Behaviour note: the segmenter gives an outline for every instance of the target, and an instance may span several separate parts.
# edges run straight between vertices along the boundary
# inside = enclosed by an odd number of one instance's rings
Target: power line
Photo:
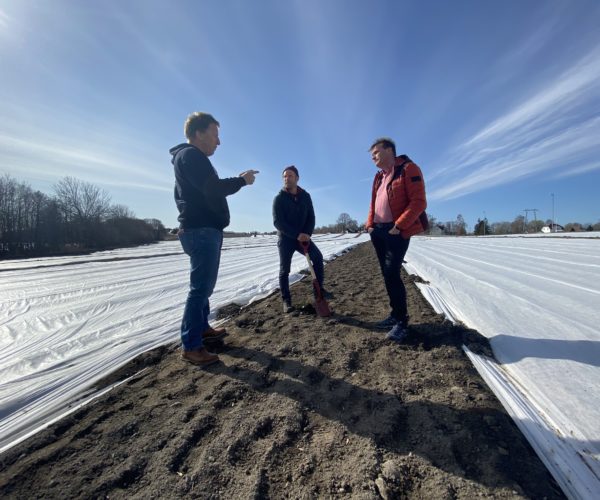
[[[525,228],[528,222],[528,218],[529,212],[533,212],[534,216],[534,222],[537,221],[537,211],[539,211],[539,209],[523,209],[523,212],[525,212],[524,224],[524,228]]]

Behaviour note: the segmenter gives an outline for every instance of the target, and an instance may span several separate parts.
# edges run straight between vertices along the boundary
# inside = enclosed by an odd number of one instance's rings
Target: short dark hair
[[[393,151],[395,157],[396,155],[396,148],[395,143],[391,138],[387,137],[380,137],[382,138],[377,138],[372,144],[369,149],[369,151],[372,151],[374,147],[380,144],[381,144],[384,149],[390,149],[390,147]]]
[[[187,139],[190,140],[194,138],[197,132],[204,132],[213,123],[220,127],[219,123],[211,114],[202,112],[194,112],[188,116],[185,122],[184,127],[184,132]]]
[[[283,169],[282,174],[283,176],[283,172],[284,174],[286,170],[290,170],[294,172],[295,173],[297,177],[299,177],[299,173],[296,167],[292,165],[290,166],[288,166]]]

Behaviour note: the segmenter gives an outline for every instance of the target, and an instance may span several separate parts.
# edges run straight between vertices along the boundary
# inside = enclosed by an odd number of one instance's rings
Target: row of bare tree
[[[162,239],[167,231],[158,219],[139,220],[126,206],[111,204],[111,197],[106,191],[94,185],[72,177],[65,177],[54,186],[54,195],[50,196],[31,188],[28,184],[20,182],[8,175],[0,177],[0,258],[23,256],[38,256],[60,253],[79,252],[148,243]]]

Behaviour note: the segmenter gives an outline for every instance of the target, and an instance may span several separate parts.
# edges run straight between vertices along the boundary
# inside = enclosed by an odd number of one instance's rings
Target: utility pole
[[[554,203],[554,193],[551,193],[552,203],[552,225],[551,232],[556,232],[555,229],[556,229],[555,222]]]
[[[534,223],[537,219],[536,214],[538,210],[539,209],[526,209],[522,210],[525,212],[525,223],[527,223],[528,219],[528,214],[529,212],[533,212],[534,214]]]
[[[484,216],[483,227],[483,236],[487,235],[486,234],[486,229],[487,219],[485,209],[483,212]]]

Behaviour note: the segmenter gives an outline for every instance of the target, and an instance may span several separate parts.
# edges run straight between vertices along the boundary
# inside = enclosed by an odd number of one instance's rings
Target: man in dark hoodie
[[[215,330],[209,326],[208,319],[210,310],[209,301],[217,279],[224,228],[229,225],[230,215],[226,197],[235,193],[244,186],[252,184],[258,171],[252,170],[245,171],[237,177],[220,179],[209,158],[220,144],[218,133],[220,125],[211,114],[195,112],[188,117],[183,128],[188,141],[170,149],[175,176],[174,198],[179,212],[178,220],[180,224],[178,235],[183,249],[190,258],[190,286],[181,326],[182,358],[192,364],[207,365],[218,361],[218,356],[204,348],[204,341],[217,340],[227,334],[223,329]]]
[[[299,174],[296,166],[289,166],[284,169],[282,174],[284,186],[274,199],[273,206],[273,215],[274,225],[278,231],[278,246],[280,262],[279,282],[283,303],[284,314],[293,311],[289,286],[289,276],[292,258],[295,251],[304,254],[303,243],[308,243],[308,254],[313,264],[316,276],[322,290],[324,278],[323,259],[322,254],[311,239],[315,224],[315,215],[310,194],[298,186]],[[324,295],[331,295],[323,291]]]

